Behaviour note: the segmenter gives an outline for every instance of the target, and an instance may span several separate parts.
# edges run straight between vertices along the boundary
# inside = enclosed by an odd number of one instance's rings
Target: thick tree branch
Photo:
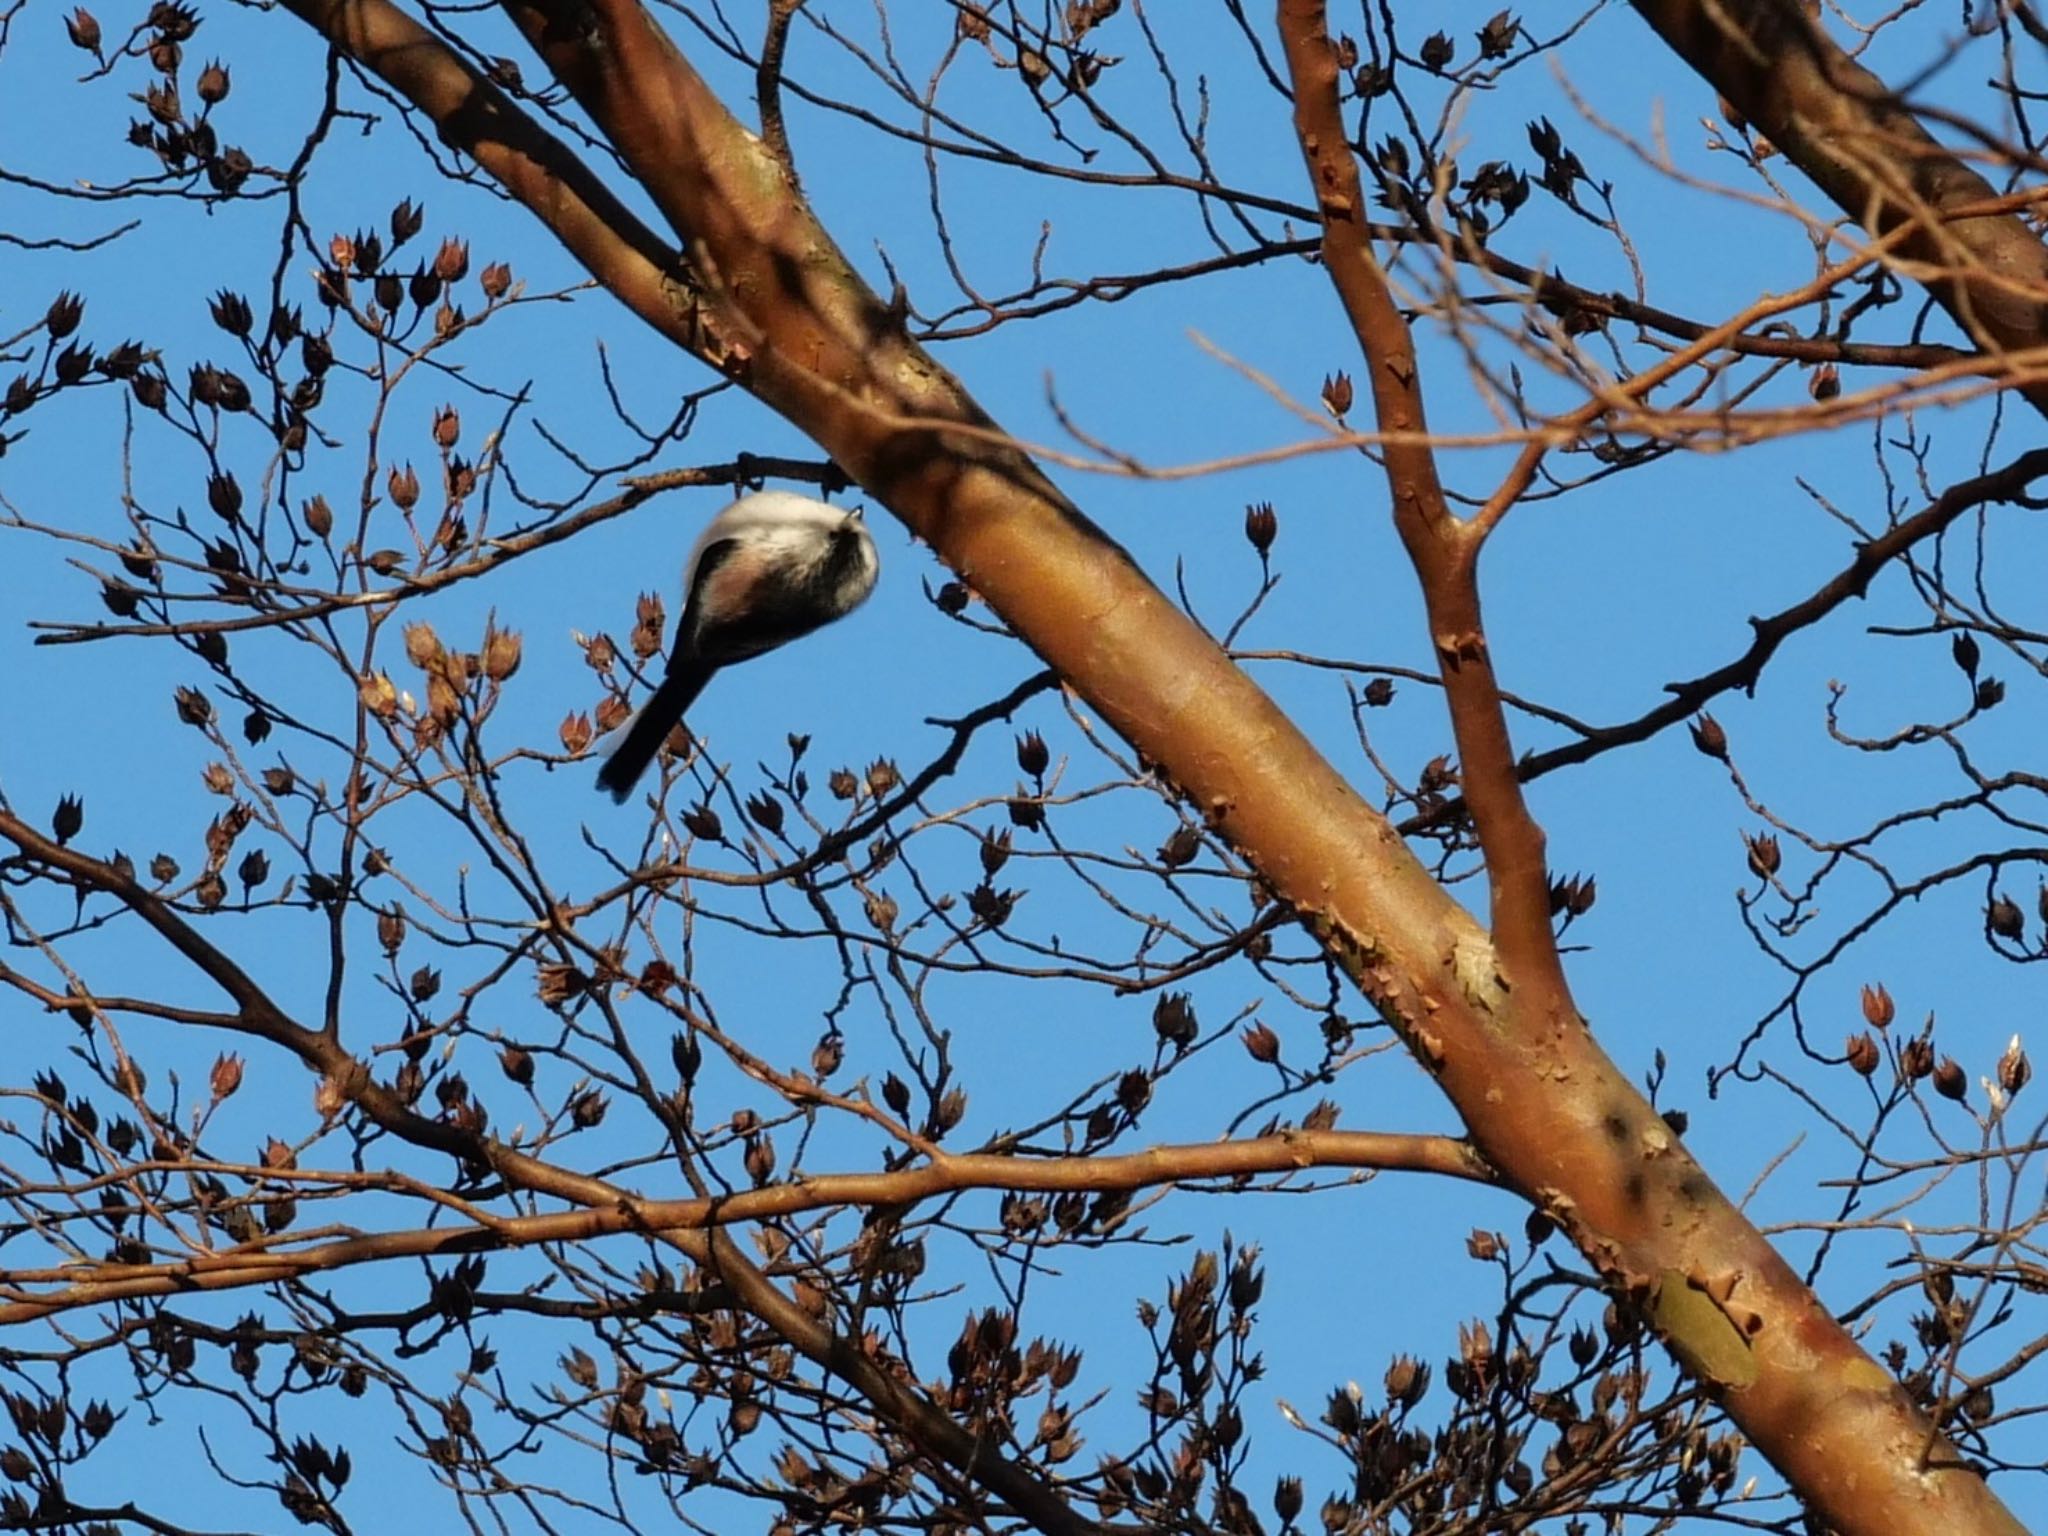
[[[2048,449],[2035,449],[1988,473],[1952,485],[1926,507],[1858,546],[1848,563],[1808,595],[1773,614],[1750,619],[1752,639],[1738,656],[1694,677],[1664,685],[1669,698],[1631,719],[1603,727],[1569,721],[1525,703],[1518,706],[1568,726],[1579,739],[1522,757],[1517,770],[1524,783],[1649,738],[1690,717],[1721,695],[1738,690],[1753,693],[1771,659],[1789,639],[1821,622],[1848,601],[1862,598],[1882,569],[1907,551],[1942,532],[1966,512],[1989,503],[2019,499],[2036,480],[2048,475]],[[1403,832],[1412,836],[1462,815],[1465,801],[1454,796],[1430,812],[1402,823]]]
[[[455,52],[400,9],[384,0],[286,0],[288,9],[325,36],[338,51],[376,74],[429,117],[446,141],[460,149],[539,219],[590,273],[643,321],[694,350],[718,350],[715,322],[695,300],[695,284],[676,250],[646,226],[576,155]]]
[[[645,1215],[640,1195],[619,1185],[545,1162],[457,1124],[420,1117],[391,1087],[373,1080],[368,1070],[333,1034],[308,1029],[290,1018],[247,974],[167,904],[110,865],[53,842],[5,811],[0,811],[0,835],[33,859],[118,898],[232,998],[241,1010],[233,1027],[282,1046],[336,1087],[337,1095],[382,1128],[415,1145],[440,1150],[489,1169],[513,1189],[552,1197],[590,1212],[613,1213],[625,1229],[652,1236],[727,1279],[743,1305],[816,1364],[838,1375],[867,1397],[890,1422],[942,1460],[972,1475],[1013,1509],[1052,1536],[1091,1536],[1104,1528],[1079,1516],[1036,1473],[953,1421],[939,1406],[792,1302],[722,1236],[711,1218],[699,1226],[665,1226]],[[204,1287],[204,1272],[195,1270],[191,1283]]]
[[[1462,1139],[1426,1134],[1293,1130],[1245,1140],[1163,1146],[1119,1156],[1050,1158],[968,1154],[896,1171],[806,1176],[713,1199],[649,1200],[454,1226],[392,1231],[285,1249],[268,1242],[169,1263],[75,1265],[58,1272],[0,1272],[0,1326],[112,1301],[261,1285],[402,1257],[435,1257],[662,1230],[708,1230],[838,1207],[897,1207],[967,1190],[1045,1193],[1131,1192],[1183,1183],[1322,1168],[1422,1172],[1482,1183],[1495,1182],[1481,1158]],[[293,1182],[318,1183],[325,1175],[300,1168],[289,1173]],[[380,1175],[335,1175],[335,1180],[375,1186]],[[122,1176],[194,1166],[163,1164],[125,1170]],[[51,1291],[31,1288],[53,1277],[63,1282]],[[251,1170],[264,1177],[278,1178],[277,1170]]]
[[[1936,269],[1926,286],[1966,334],[1993,355],[2036,350],[2048,343],[2048,249],[2016,213],[1951,220],[1949,210],[1998,196],[1989,182],[1931,136],[1883,80],[1845,54],[1796,0],[1634,0],[1635,8],[1673,50],[1741,112],[1843,211],[1874,236],[1906,231],[1896,250],[1900,260]],[[2048,414],[2048,388],[2038,359],[2021,366],[2020,392],[2038,410]]]
[[[1421,579],[1464,765],[1467,802],[1485,854],[1495,903],[1495,934],[1510,991],[1501,1010],[1509,1032],[1550,1040],[1556,1076],[1531,1092],[1593,1111],[1600,1097],[1583,1097],[1568,1062],[1587,1053],[1560,972],[1538,969],[1546,951],[1555,967],[1544,887],[1541,834],[1527,815],[1479,622],[1475,561],[1495,516],[1457,526],[1428,502],[1435,482],[1413,349],[1363,228],[1363,192],[1340,111],[1335,54],[1321,0],[1279,0],[1280,28],[1294,88],[1296,126],[1323,220],[1325,263],[1366,355],[1380,425],[1418,433],[1383,450],[1397,521]],[[1890,1380],[1798,1286],[1782,1261],[1695,1169],[1647,1205],[1651,1210],[1691,1206],[1699,1226],[1679,1251],[1639,1230],[1635,1264],[1664,1266],[1653,1276],[1636,1270],[1651,1320],[1681,1359],[1721,1393],[1730,1412],[1822,1517],[1845,1531],[2016,1530],[2010,1515]],[[1579,1230],[1580,1247],[1598,1260],[1611,1234]],[[1459,1102],[1482,1147],[1487,1113]],[[1813,1396],[1816,1379],[1831,1379],[1839,1393],[1824,1405]],[[1631,1134],[1616,1116],[1605,1127],[1617,1141]]]
[[[1464,793],[1485,859],[1489,884],[1491,924],[1503,974],[1537,1013],[1569,1018],[1573,1012],[1552,929],[1544,838],[1523,800],[1501,698],[1484,633],[1476,569],[1486,525],[1461,523],[1449,510],[1430,445],[1419,366],[1412,339],[1365,231],[1365,196],[1339,108],[1337,59],[1321,0],[1289,0],[1281,5],[1281,31],[1293,85],[1295,127],[1321,213],[1323,261],[1364,353],[1367,380],[1380,432],[1392,434],[1380,454],[1391,496],[1393,518],[1419,579],[1458,748]]]
[[[1732,1415],[1826,1520],[1844,1533],[2018,1531],[2010,1516],[1710,1180],[1575,1018],[1519,1019],[1487,936],[1279,710],[1022,456],[1006,446],[901,421],[991,424],[954,380],[915,345],[828,239],[769,151],[736,121],[631,0],[532,9],[513,0],[512,14],[685,239],[694,269],[736,327],[722,366],[813,438],[942,555],[1116,731],[1161,768],[1298,912],[1436,1076],[1491,1166],[1557,1219],[1618,1294],[1635,1299],[1679,1357],[1721,1393]],[[548,197],[531,189],[519,196],[549,218]],[[377,9],[383,0],[354,0],[340,9]]]

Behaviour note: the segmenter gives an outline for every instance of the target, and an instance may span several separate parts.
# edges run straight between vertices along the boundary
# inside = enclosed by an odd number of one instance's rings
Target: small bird
[[[879,572],[878,552],[858,509],[845,510],[793,492],[771,490],[746,495],[723,510],[707,525],[691,552],[682,575],[685,600],[662,683],[626,727],[600,769],[597,783],[621,804],[693,701],[719,668],[765,653],[847,615],[871,594]]]

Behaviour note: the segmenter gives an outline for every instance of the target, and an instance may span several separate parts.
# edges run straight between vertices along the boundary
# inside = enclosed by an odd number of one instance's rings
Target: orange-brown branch
[[[1884,81],[1847,55],[1796,0],[1632,0],[1637,11],[1669,46],[1733,105],[1846,214],[1873,235],[1903,232],[1899,255],[1943,273],[1928,289],[1979,347],[1992,355],[2041,347],[2048,335],[2048,249],[2017,213],[1956,218],[1953,210],[1997,197],[1990,183],[1933,137]],[[2030,382],[2019,391],[2037,410],[2048,414],[2048,385]]]
[[[1381,455],[1395,523],[1418,575],[1457,744],[1464,792],[1484,854],[1489,883],[1491,924],[1503,974],[1528,1002],[1564,1018],[1572,1009],[1552,930],[1544,839],[1523,798],[1499,688],[1484,633],[1476,572],[1485,525],[1462,523],[1449,511],[1429,441],[1419,366],[1413,342],[1372,246],[1361,181],[1340,114],[1336,47],[1328,35],[1322,0],[1285,0],[1280,9],[1283,43],[1293,84],[1296,131],[1322,218],[1324,263],[1364,354],[1368,386],[1380,431],[1404,434],[1387,442]]]
[[[0,834],[31,858],[116,897],[230,996],[239,1010],[229,1026],[286,1048],[334,1087],[336,1097],[402,1140],[486,1166],[514,1190],[550,1197],[588,1211],[612,1212],[725,1279],[746,1307],[814,1362],[837,1373],[907,1435],[950,1464],[972,1475],[1049,1536],[1095,1536],[1102,1528],[1080,1516],[1030,1469],[1013,1461],[826,1325],[802,1312],[712,1225],[659,1226],[637,1218],[639,1194],[611,1182],[552,1164],[469,1129],[420,1116],[391,1086],[377,1082],[333,1032],[309,1029],[290,1017],[232,960],[167,903],[113,866],[49,840],[8,812],[0,811]]]
[[[1129,1192],[1181,1183],[1322,1168],[1427,1172],[1486,1184],[1491,1173],[1467,1142],[1441,1135],[1299,1130],[1244,1140],[1155,1147],[1136,1154],[1102,1157],[1034,1158],[971,1153],[897,1171],[810,1176],[713,1199],[646,1200],[462,1225],[387,1232],[285,1249],[276,1240],[175,1262],[70,1266],[61,1271],[0,1271],[0,1326],[112,1301],[259,1285],[403,1257],[432,1257],[659,1230],[702,1230],[838,1207],[906,1206],[944,1194],[980,1189],[1022,1192]],[[302,1185],[331,1182],[371,1188],[393,1176],[293,1170],[282,1176]],[[108,1183],[142,1172],[215,1167],[195,1164],[154,1164],[97,1182]],[[278,1179],[277,1170],[255,1169],[250,1175]]]
[[[631,0],[544,11],[508,0],[513,17],[608,137],[680,235],[735,341],[720,365],[813,438],[932,547],[1117,731],[1163,770],[1308,923],[1439,1080],[1490,1166],[1555,1217],[1618,1293],[1637,1299],[1675,1352],[1721,1393],[1732,1415],[1826,1520],[1844,1533],[2016,1532],[2019,1528],[1886,1373],[1863,1353],[1705,1173],[1576,1019],[1520,1015],[1487,937],[1287,717],[1018,451],[898,421],[992,423],[850,268],[764,145],[744,130]],[[1073,1528],[1055,1495],[1034,1482],[1027,1519]],[[897,1405],[885,1376],[870,1395],[887,1412]],[[921,1433],[946,1439],[919,1399]],[[380,7],[386,0],[334,0],[347,8]],[[549,202],[521,196],[545,220]]]

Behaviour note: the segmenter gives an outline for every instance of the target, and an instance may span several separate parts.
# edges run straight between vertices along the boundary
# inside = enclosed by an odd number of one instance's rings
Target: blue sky
[[[1722,454],[1686,454],[1513,514],[1486,557],[1492,649],[1509,687],[1595,723],[1627,719],[1747,643],[1746,619],[1804,596],[1848,559],[1850,541],[1801,481],[1870,525],[1883,521],[1872,445],[1923,433],[1935,487],[1976,469],[1987,418],[1981,407]],[[1608,1050],[1639,1075],[1661,1050],[1673,1065],[1664,1096],[1692,1111],[1691,1143],[1724,1186],[1739,1191],[1803,1136],[1756,1204],[1767,1221],[1824,1215],[1849,1156],[1827,1129],[1769,1083],[1706,1099],[1702,1076],[1779,997],[1785,978],[1743,935],[1734,893],[1752,887],[1738,833],[1756,826],[1716,766],[1676,732],[1533,787],[1556,870],[1598,874],[1600,903],[1573,931],[1572,983]],[[1295,262],[1081,309],[943,349],[972,392],[1019,437],[1069,447],[1049,398],[1085,431],[1158,466],[1277,448],[1314,435],[1218,353],[1261,371],[1311,408],[1323,375],[1359,364],[1320,270]],[[1389,1177],[1364,1188],[1291,1199],[1176,1197],[1148,1218],[1153,1231],[1258,1241],[1269,1260],[1261,1339],[1272,1366],[1251,1417],[1265,1459],[1334,1482],[1338,1470],[1286,1434],[1274,1397],[1312,1411],[1335,1380],[1374,1381],[1396,1348],[1447,1355],[1458,1320],[1494,1311],[1498,1286],[1462,1249],[1473,1226],[1519,1232],[1522,1212],[1506,1199]],[[1239,530],[1248,500],[1277,506],[1279,588],[1241,643],[1427,669],[1430,650],[1376,469],[1350,453],[1319,453],[1204,477],[1150,481],[1057,468],[1054,477],[1164,585],[1180,570],[1199,613],[1219,626],[1255,591],[1259,569]],[[154,642],[32,649],[27,621],[96,615],[96,589],[46,540],[7,530],[0,541],[0,663],[14,684],[0,741],[0,794],[32,817],[82,793],[88,847],[143,854],[169,839],[196,865],[206,753],[171,717],[170,691],[204,669]],[[1657,303],[1707,321],[1809,275],[1804,234],[1781,217],[1674,186],[1576,114],[1567,81],[1619,132],[1668,147],[1689,175],[1739,180],[1734,158],[1705,149],[1712,98],[1624,9],[1606,9],[1561,53],[1468,105],[1459,160],[1532,162],[1520,124],[1547,114],[1614,194]],[[1035,669],[1021,647],[950,624],[921,595],[946,573],[879,515],[885,577],[873,603],[841,627],[714,683],[692,720],[744,786],[808,731],[812,777],[888,754],[909,769],[942,744],[926,718],[960,715]],[[1844,720],[1873,736],[1963,707],[1945,637],[1873,640],[1863,626],[1926,620],[1902,578],[1888,572],[1868,600],[1788,645],[1756,697],[1715,703],[1753,790],[1790,821],[1838,835],[1897,805],[1955,791],[1951,766],[1929,752],[1870,757],[1828,743],[1821,718],[1831,680],[1847,685]],[[500,410],[467,381],[533,391],[507,442],[528,493],[569,495],[583,478],[549,453],[540,426],[602,464],[636,451],[603,397],[599,347],[631,415],[658,422],[707,378],[599,294],[508,313],[464,344],[466,378],[420,378],[397,395],[383,461],[432,466],[431,409],[457,403],[471,447]],[[598,697],[570,633],[628,630],[636,592],[671,589],[683,554],[724,493],[680,492],[419,607],[456,644],[494,614],[525,637],[526,665],[493,726],[495,742],[553,750],[557,721]],[[28,327],[58,288],[89,296],[85,334],[102,347],[133,333],[161,348],[173,375],[227,348],[205,313],[214,286],[261,292],[278,258],[276,204],[217,210],[151,203],[141,231],[84,255],[0,248],[0,337]],[[1184,196],[1057,185],[996,166],[941,163],[956,255],[984,292],[1020,287],[1042,231],[1047,272],[1138,271],[1208,249]],[[1856,1023],[1857,987],[1880,978],[1975,1079],[2039,1007],[2027,974],[1984,953],[1981,885],[1940,891],[1817,980],[1808,1000],[1816,1042],[1831,1051]],[[943,977],[931,989],[975,1093],[965,1134],[987,1134],[1074,1084],[1149,1053],[1149,998]],[[382,121],[339,124],[303,194],[317,234],[379,226],[401,194],[426,205],[425,247],[456,231],[540,296],[578,283],[572,264],[516,207],[436,178],[387,106],[353,95]],[[790,130],[808,193],[857,266],[886,289],[884,253],[926,313],[952,302],[917,153],[792,99]],[[68,182],[137,173],[141,156],[119,142],[143,66],[85,88],[55,9],[22,14],[0,55],[0,167]],[[103,392],[39,405],[0,465],[0,492],[24,518],[119,535],[120,420]],[[316,112],[321,53],[288,16],[219,8],[189,50],[235,62],[234,91],[215,120],[262,164],[284,163]],[[1152,16],[1182,73],[1212,81],[1211,139],[1226,179],[1298,201],[1303,179],[1283,104],[1243,66],[1234,30],[1210,8]],[[830,953],[714,928],[697,936],[700,977],[734,1030],[779,1062],[803,1061],[835,989]],[[1066,1259],[1026,1325],[1085,1340],[1119,1414],[1141,1342],[1127,1303],[1187,1263],[1185,1248]],[[583,766],[507,774],[507,804],[574,890],[603,878],[582,838],[634,847],[646,812],[602,801]],[[1628,283],[1619,254],[1538,192],[1500,247],[1595,288]],[[1350,1128],[1452,1129],[1417,1068],[1389,1054],[1331,1089]],[[1245,1095],[1247,1062],[1226,1045],[1160,1098],[1137,1142],[1211,1137]],[[1379,792],[1333,674],[1263,663],[1256,674],[1371,796]],[[812,452],[791,429],[727,391],[657,465]],[[969,60],[941,98],[985,130],[1059,159],[1015,74]],[[1371,721],[1374,748],[1405,775],[1450,745],[1433,689],[1408,683]],[[307,1115],[303,1073],[258,1055],[221,1139],[230,1149]],[[0,229],[80,239],[125,221],[131,209],[0,186]],[[195,1520],[271,1518],[220,1490],[176,1416],[147,1442]],[[1074,838],[1150,851],[1175,824],[1164,802],[1130,789],[1060,819]],[[1223,971],[1198,989],[1205,1021],[1265,1008],[1293,1061],[1313,1055],[1312,1031],[1248,971]],[[1170,131],[1129,11],[1101,35],[1119,63],[1106,97],[1152,135]],[[134,471],[142,500],[204,512],[204,463],[144,429]],[[1452,347],[1424,328],[1433,423],[1451,433],[1491,426]],[[262,977],[301,1001],[318,987],[291,917],[245,924]],[[129,990],[204,991],[145,943],[107,939],[79,948]],[[238,666],[345,711],[333,678],[270,638],[233,642]],[[1049,879],[1019,909],[1028,931],[1080,948],[1112,932]],[[2015,697],[1971,737],[1992,763],[2022,760],[2038,716],[2014,664],[1992,657]],[[1008,793],[1015,779],[1009,731],[984,732],[940,804]],[[866,90],[832,42],[799,24],[792,68],[834,90]],[[1845,1072],[1805,1067],[1781,1025],[1761,1052],[1845,1112],[1860,1096]],[[342,505],[363,477],[360,444],[348,435],[299,479]],[[1084,784],[1102,768],[1050,697],[1018,720],[1044,730]],[[466,855],[418,820],[411,872],[445,891]],[[1910,834],[1901,857],[1938,863],[1986,834],[1969,819]],[[1,1005],[24,1050],[59,1060],[71,1028]],[[402,1517],[415,1495],[400,1480],[351,1490],[351,1518]],[[672,14],[670,23],[744,116],[751,86]],[[2005,517],[1992,569],[2040,570],[2039,535]],[[1842,1305],[1871,1285],[1892,1244],[1830,1271],[1826,1298]],[[221,1042],[150,1039],[147,1052],[196,1080]],[[871,1012],[854,1009],[848,1075],[885,1067]],[[1505,461],[1496,449],[1449,456],[1456,484],[1483,492]],[[365,1461],[388,1422],[323,1399]],[[904,21],[896,37],[917,80],[941,45]],[[336,377],[330,429],[359,420],[369,392]],[[1463,44],[1494,7],[1461,5],[1444,17]],[[1805,944],[1859,898],[1833,889]],[[1076,129],[1113,170],[1131,163],[1102,133]],[[309,257],[292,253],[295,296],[313,312]],[[868,13],[835,3],[821,13],[864,36]],[[1961,1110],[1934,1106],[1944,1135],[1973,1139]],[[963,889],[974,847],[959,837],[947,869]],[[239,1434],[229,1416],[209,1426],[229,1463]],[[1556,733],[1517,721],[1518,746],[1553,745]],[[1769,398],[1804,400],[1804,376],[1786,372]],[[254,436],[227,445],[239,465],[261,464]],[[2037,1516],[2048,1504],[2016,1483],[2004,1492]],[[562,1340],[533,1344],[537,1379]],[[390,1009],[367,983],[354,1006]]]

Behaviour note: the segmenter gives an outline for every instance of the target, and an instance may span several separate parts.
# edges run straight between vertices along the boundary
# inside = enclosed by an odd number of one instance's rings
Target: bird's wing
[[[705,543],[696,553],[689,571],[690,584],[669,656],[669,669],[672,673],[684,665],[706,659],[699,648],[704,612],[731,609],[734,599],[743,597],[754,574],[752,561],[733,558],[743,550],[741,541],[733,537]]]
[[[760,655],[817,628],[822,619],[799,584],[792,580],[787,562],[760,541],[736,538],[713,541],[700,551],[691,571],[691,585],[670,658],[672,672],[685,661],[721,666]]]

